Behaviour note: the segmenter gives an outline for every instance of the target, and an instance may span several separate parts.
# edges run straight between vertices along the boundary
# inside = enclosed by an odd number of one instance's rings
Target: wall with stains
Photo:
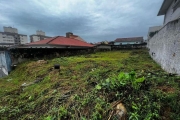
[[[171,22],[170,22],[165,26],[155,35],[148,41],[148,43],[147,47],[149,48],[149,52],[151,56],[155,61],[161,65],[163,69],[170,73],[175,73],[180,74],[180,19],[178,19]]]

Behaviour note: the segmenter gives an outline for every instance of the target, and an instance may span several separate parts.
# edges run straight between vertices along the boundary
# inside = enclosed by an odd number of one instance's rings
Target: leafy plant
[[[59,117],[62,118],[66,118],[68,114],[68,113],[67,109],[63,106],[60,106],[59,109]]]
[[[144,82],[145,78],[145,77],[136,78],[136,75],[134,71],[130,72],[128,75],[128,73],[124,73],[122,72],[117,76],[110,78],[108,78],[104,81],[103,81],[99,84],[94,87],[98,90],[101,90],[103,87],[103,89],[114,90],[119,89],[117,88],[125,86],[129,84],[136,90],[138,90],[140,87],[142,82]]]

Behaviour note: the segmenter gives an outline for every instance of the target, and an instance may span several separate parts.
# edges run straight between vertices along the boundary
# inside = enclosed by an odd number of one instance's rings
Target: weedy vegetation
[[[99,52],[91,54],[80,55],[68,57],[61,57],[50,59],[46,59],[47,63],[39,63],[36,61],[30,60],[23,63],[19,64],[15,70],[11,72],[9,76],[0,79],[0,119],[3,120],[68,120],[105,120],[110,118],[114,120],[118,119],[115,114],[111,114],[114,109],[113,105],[115,102],[120,101],[124,104],[127,110],[127,119],[132,120],[180,120],[180,90],[179,92],[180,84],[180,77],[169,74],[162,70],[160,66],[151,59],[146,49],[139,49],[137,50],[123,50],[117,51]],[[61,71],[52,69],[54,64],[61,64]]]

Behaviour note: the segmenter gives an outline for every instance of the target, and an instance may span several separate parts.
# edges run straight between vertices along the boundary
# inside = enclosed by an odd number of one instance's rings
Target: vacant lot
[[[46,120],[66,120],[70,119],[81,120],[98,120],[102,119],[105,120],[109,118],[117,120],[117,117],[114,112],[114,103],[119,101],[123,103],[127,110],[127,118],[134,120],[151,120],[155,119],[172,120],[180,120],[180,94],[179,90],[180,86],[180,77],[169,74],[162,70],[150,57],[145,49],[139,50],[128,50],[104,52],[100,52],[92,54],[83,55],[68,57],[61,57],[43,61],[28,61],[18,65],[18,67],[7,77],[0,79],[0,118],[12,120],[20,119],[35,120],[39,119]],[[54,64],[60,64],[61,68],[60,70],[53,69]]]

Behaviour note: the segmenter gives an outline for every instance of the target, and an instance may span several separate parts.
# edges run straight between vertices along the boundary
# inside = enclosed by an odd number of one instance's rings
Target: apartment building
[[[49,38],[52,38],[50,37],[45,35],[45,32],[41,31],[42,30],[38,30],[37,29],[36,34],[30,35],[30,42],[35,42]]]
[[[8,27],[3,27],[4,31],[5,32],[0,32],[0,47],[8,47],[13,45],[17,45],[24,44],[28,43],[28,40],[27,35],[19,34],[18,35],[18,30],[16,28]]]

